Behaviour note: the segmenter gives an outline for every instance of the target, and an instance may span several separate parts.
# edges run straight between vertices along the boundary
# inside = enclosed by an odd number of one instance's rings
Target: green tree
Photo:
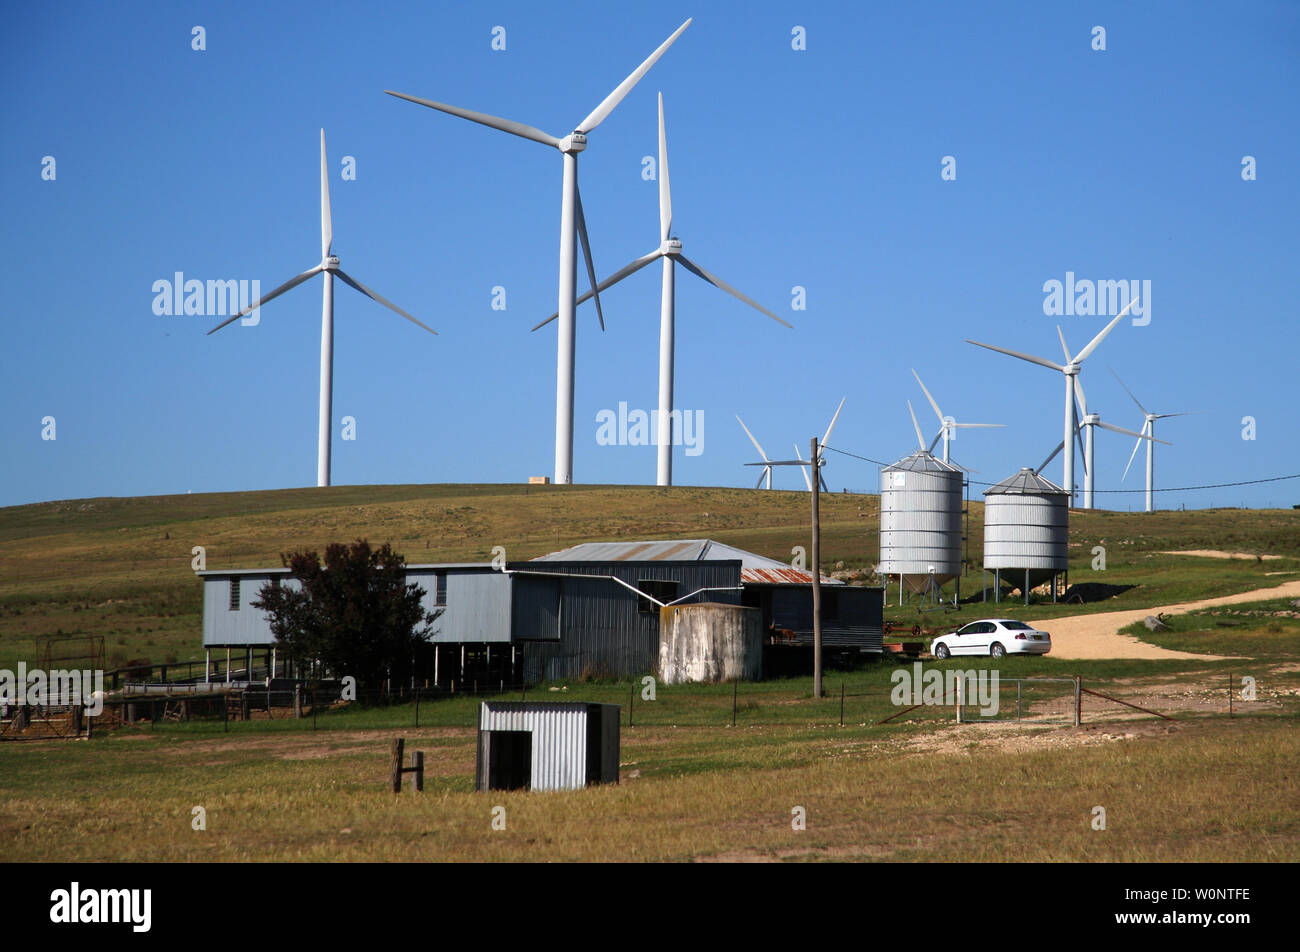
[[[427,613],[421,605],[422,587],[406,583],[404,558],[387,544],[374,550],[365,539],[350,544],[332,543],[326,547],[323,565],[316,551],[281,554],[282,563],[300,584],[296,587],[272,583],[263,587],[254,606],[268,612],[272,632],[289,656],[301,664],[319,660],[335,677],[355,676],[358,685],[374,689],[390,677],[394,685],[404,683],[411,675],[416,656],[433,633],[432,624],[441,613]]]

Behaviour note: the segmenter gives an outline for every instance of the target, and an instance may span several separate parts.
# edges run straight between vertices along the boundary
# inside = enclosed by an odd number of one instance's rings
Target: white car
[[[930,650],[936,659],[943,660],[950,656],[967,655],[986,655],[996,658],[1009,654],[1047,654],[1051,648],[1051,637],[1049,633],[1037,630],[1023,622],[1012,619],[985,619],[969,623],[956,631],[934,638]]]

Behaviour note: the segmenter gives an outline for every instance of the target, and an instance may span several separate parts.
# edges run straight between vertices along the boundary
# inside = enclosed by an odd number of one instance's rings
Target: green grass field
[[[890,699],[893,662],[827,674],[827,698],[814,699],[808,677],[740,685],[733,708],[732,685],[659,687],[655,701],[641,700],[639,680],[575,682],[530,688],[529,698],[596,699],[624,705],[621,784],[565,794],[473,793],[475,697],[456,697],[415,705],[335,710],[302,720],[198,721],[112,731],[92,740],[0,743],[0,850],[10,860],[851,860],[1294,861],[1300,858],[1300,816],[1292,791],[1300,749],[1300,614],[1288,600],[1240,604],[1169,618],[1169,632],[1131,632],[1164,648],[1238,656],[1231,661],[1003,659],[1000,723],[956,725],[951,708],[923,708],[880,724],[901,709]],[[0,509],[0,668],[36,660],[36,638],[58,632],[104,635],[109,656],[181,661],[200,657],[200,585],[191,568],[193,546],[205,547],[208,568],[274,566],[282,552],[360,537],[393,544],[410,562],[487,560],[494,544],[521,560],[585,540],[706,536],[784,560],[794,545],[809,545],[807,494],[680,487],[389,486],[62,502]],[[1033,618],[1169,604],[1259,589],[1300,577],[1300,511],[1213,510],[1146,514],[1075,512],[1071,518],[1071,581],[1111,586],[1121,594],[1081,606],[1000,604],[996,614]],[[870,569],[878,557],[878,497],[840,494],[822,497],[824,568]],[[1018,723],[1012,678],[1077,676],[1097,690],[1170,715],[1170,722],[1089,696],[1082,729],[1069,726],[1070,688],[1059,684],[1024,684]],[[389,741],[398,735],[426,755],[426,790],[394,797],[385,790]],[[993,612],[977,600],[956,612],[925,614],[891,605],[886,616],[904,625],[952,626]],[[1259,682],[1259,700],[1227,708],[1227,686],[1249,675]],[[1221,549],[1282,558],[1225,560],[1161,554],[1188,549]],[[983,506],[969,505],[971,553],[978,557]],[[938,668],[987,668],[987,659],[953,659]],[[978,561],[963,582],[963,596],[979,592]],[[506,808],[506,830],[491,829],[492,807]],[[1095,806],[1106,808],[1107,830],[1091,828]],[[207,830],[191,829],[195,806],[206,810]],[[1106,569],[1093,571],[1095,546],[1106,548]],[[806,830],[790,826],[795,807],[806,810]]]

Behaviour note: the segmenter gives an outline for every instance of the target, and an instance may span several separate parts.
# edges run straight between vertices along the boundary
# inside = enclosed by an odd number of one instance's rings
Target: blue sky
[[[555,309],[562,157],[554,150],[383,95],[387,87],[567,133],[689,15],[695,22],[592,136],[578,168],[597,271],[603,276],[658,245],[656,183],[642,179],[642,157],[656,153],[656,91],[664,94],[675,221],[687,255],[795,324],[791,331],[677,269],[677,407],[703,414],[702,453],[674,455],[677,485],[753,485],[755,453],[734,418],[738,412],[775,459],[805,448],[846,395],[833,446],[888,461],[915,448],[905,401],[911,398],[929,436],[937,425],[909,371],[915,367],[948,414],[1009,427],[959,435],[952,455],[988,482],[1042,461],[1062,435],[1060,375],[967,345],[968,337],[1060,360],[1057,322],[1076,352],[1109,318],[1043,314],[1046,280],[1150,280],[1150,324],[1121,323],[1083,368],[1089,403],[1107,421],[1136,430],[1142,417],[1108,371],[1112,367],[1150,409],[1204,411],[1160,425],[1156,489],[1300,473],[1295,424],[1300,8],[1296,3],[643,4],[493,4],[64,4],[11,10],[1,43],[0,159],[5,345],[0,351],[0,506],[60,498],[314,486],[320,334],[320,278],[265,306],[260,325],[204,334],[222,318],[154,315],[152,283],[182,271],[188,279],[260,279],[264,292],[319,262],[319,128],[328,133],[335,249],[345,270],[437,329],[434,338],[338,283],[336,289],[334,483],[518,482],[553,471],[555,328],[528,329]],[[597,445],[599,411],[656,406],[660,272],[654,265],[602,296],[608,328],[602,335],[589,304],[579,310],[574,470],[577,483],[654,483],[655,447]],[[1300,481],[1157,496],[1161,507],[1300,503]],[[1098,434],[1097,488],[1142,488],[1140,463],[1120,482],[1132,440]],[[877,467],[832,454],[825,474],[832,489],[877,490]],[[1102,506],[1141,508],[1138,493],[1100,496]],[[777,471],[777,487],[803,487],[797,470]],[[342,416],[356,419],[356,440],[338,438]],[[491,50],[493,26],[505,26],[506,50]],[[806,311],[791,310],[793,287],[806,288]],[[1255,158],[1257,180],[1242,181],[1242,157]],[[205,27],[206,51],[191,49],[193,26]],[[941,161],[956,158],[956,180],[941,180]],[[806,50],[791,49],[793,27],[806,29]],[[1092,50],[1094,26],[1106,28],[1106,50]],[[492,310],[494,286],[506,288],[506,310]],[[44,417],[56,418],[56,440],[41,439]],[[355,158],[356,180],[342,180],[343,157]],[[44,156],[55,157],[55,180],[42,178]]]

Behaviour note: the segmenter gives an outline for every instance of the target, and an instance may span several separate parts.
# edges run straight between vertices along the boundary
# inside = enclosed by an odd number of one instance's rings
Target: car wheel
[[[1002,658],[1006,653],[1004,646],[999,643],[994,643],[991,645],[990,656],[994,658]]]
[[[934,653],[936,660],[945,660],[951,655],[946,644],[939,644],[935,649]]]

